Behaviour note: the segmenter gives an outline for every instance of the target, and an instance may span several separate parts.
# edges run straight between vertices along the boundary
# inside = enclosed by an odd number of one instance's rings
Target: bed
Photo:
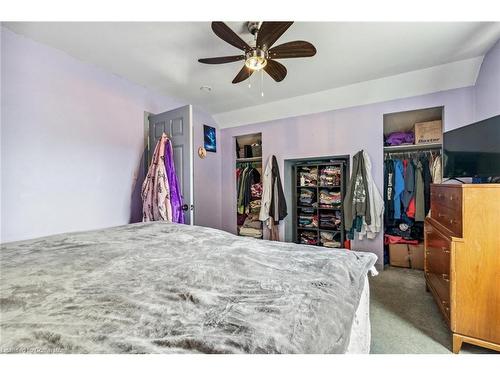
[[[370,345],[370,329],[368,309],[368,271],[373,269],[376,259],[375,254],[337,249],[324,249],[310,246],[243,238],[216,229],[159,222],[133,224],[101,230],[59,235],[1,245],[0,300],[0,353],[55,353],[368,353]]]

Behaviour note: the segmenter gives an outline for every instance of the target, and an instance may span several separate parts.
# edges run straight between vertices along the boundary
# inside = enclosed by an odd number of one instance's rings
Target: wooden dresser
[[[462,341],[500,351],[500,184],[431,184],[431,215],[425,219],[425,276],[427,290],[431,292],[453,333],[453,353],[459,353]]]

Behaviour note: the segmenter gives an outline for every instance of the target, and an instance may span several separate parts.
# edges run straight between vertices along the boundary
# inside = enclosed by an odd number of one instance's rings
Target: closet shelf
[[[258,161],[262,161],[262,157],[253,157],[249,158],[238,158],[237,157],[236,162],[247,162]]]
[[[415,145],[413,144],[394,146],[384,146],[384,152],[397,151],[404,151],[421,150],[434,149],[438,149],[442,148],[442,144],[438,143],[439,144],[419,144]]]

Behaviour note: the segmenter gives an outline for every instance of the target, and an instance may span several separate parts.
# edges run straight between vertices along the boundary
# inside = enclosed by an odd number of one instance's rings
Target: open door
[[[160,137],[165,132],[173,143],[173,149],[174,163],[180,186],[182,197],[183,210],[186,224],[193,225],[194,221],[194,208],[193,204],[194,200],[193,177],[193,141],[192,110],[192,106],[188,105],[180,108],[154,115],[149,116],[148,156],[148,163],[150,163],[155,145]]]

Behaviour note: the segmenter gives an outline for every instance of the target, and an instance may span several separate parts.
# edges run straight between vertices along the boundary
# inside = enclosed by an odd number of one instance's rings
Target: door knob
[[[182,206],[182,210],[184,211],[188,211],[189,207],[187,204],[185,204]]]

